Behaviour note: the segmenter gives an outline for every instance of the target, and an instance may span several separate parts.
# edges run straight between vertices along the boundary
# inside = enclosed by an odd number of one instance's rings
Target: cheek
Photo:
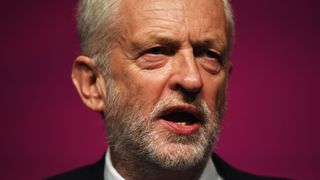
[[[144,106],[145,110],[145,113],[149,113],[151,110],[161,98],[164,94],[166,89],[167,82],[170,76],[170,71],[164,68],[160,69],[154,70],[143,70],[137,69],[139,70],[130,69],[133,71],[128,72],[127,75],[122,81],[126,87],[125,87],[129,94],[139,101],[138,103],[143,106]]]
[[[225,84],[225,78],[223,77],[217,77],[213,78],[208,78],[206,82],[204,82],[203,91],[203,97],[209,107],[212,112],[216,111],[223,103],[225,99],[225,89],[226,91]]]
[[[143,106],[147,114],[150,110],[161,98],[164,95],[165,87],[170,76],[172,68],[170,63],[165,64],[159,68],[155,69],[142,69],[138,65],[135,60],[126,59],[118,54],[124,54],[115,50],[112,58],[118,61],[111,61],[112,70],[112,77],[121,91],[126,93],[122,94],[129,97],[127,98],[135,99],[139,105]]]
[[[148,71],[140,71],[137,77],[136,81],[138,81],[138,85],[140,90],[140,95],[141,95],[143,99],[147,99],[147,101],[152,101],[157,102],[163,94],[166,88],[167,83],[169,76],[169,72],[162,69],[161,70],[159,69],[160,70]]]

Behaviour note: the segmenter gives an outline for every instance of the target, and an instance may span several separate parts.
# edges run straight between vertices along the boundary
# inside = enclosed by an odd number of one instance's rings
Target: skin
[[[226,24],[222,2],[218,0],[202,0],[192,1],[170,0],[123,0],[120,4],[120,10],[122,25],[120,34],[113,43],[110,61],[111,77],[104,77],[97,69],[89,57],[79,56],[74,62],[72,74],[73,81],[85,105],[96,112],[106,112],[111,105],[106,103],[107,90],[106,85],[111,80],[124,95],[131,95],[126,98],[134,97],[137,104],[141,104],[141,111],[147,122],[149,114],[158,102],[170,96],[187,95],[190,102],[200,98],[206,103],[210,112],[219,111],[224,101],[227,80],[230,69],[230,62],[225,59],[227,44]],[[192,168],[178,170],[162,169],[138,158],[128,152],[125,156],[111,148],[111,159],[114,166],[125,179],[197,179],[201,174],[210,154],[207,154],[205,159]],[[160,121],[153,121],[154,130],[170,132]],[[211,116],[210,123],[215,123],[215,119]],[[147,166],[149,171],[143,171]],[[189,150],[186,145],[185,150]]]
[[[151,1],[128,1],[122,3],[123,14],[128,14],[124,19],[125,30],[120,37],[114,47],[111,59],[118,59],[110,62],[114,73],[114,78],[121,79],[120,86],[128,89],[132,82],[137,82],[136,89],[140,95],[142,101],[149,101],[149,107],[145,108],[146,113],[161,99],[181,87],[189,92],[195,92],[200,97],[206,101],[212,111],[215,109],[215,101],[219,88],[221,88],[226,78],[227,69],[223,69],[218,73],[211,72],[212,65],[217,62],[210,58],[194,57],[193,50],[193,43],[209,40],[215,41],[216,45],[212,44],[208,49],[224,55],[227,43],[226,36],[226,27],[222,4],[220,1],[202,0],[196,2],[192,1]],[[154,53],[147,53],[142,56],[137,55],[152,48],[166,46],[156,40],[163,37],[181,46],[176,50],[175,56],[167,56],[165,53],[157,55]],[[141,47],[133,47],[132,43],[140,43]],[[143,8],[138,11],[134,11],[134,6]],[[152,92],[152,96],[147,96],[145,92]]]

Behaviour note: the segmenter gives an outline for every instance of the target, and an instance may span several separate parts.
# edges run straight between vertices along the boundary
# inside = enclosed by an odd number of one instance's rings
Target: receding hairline
[[[80,42],[81,53],[90,57],[99,56],[104,57],[108,55],[102,55],[103,53],[107,54],[109,53],[112,42],[120,32],[123,21],[121,19],[125,17],[120,13],[121,9],[122,0],[80,0],[78,8],[78,34]],[[227,31],[227,38],[228,54],[230,54],[231,49],[233,41],[234,26],[232,10],[228,0],[220,0],[223,4],[224,11]],[[97,57],[95,61],[101,60],[101,58]]]

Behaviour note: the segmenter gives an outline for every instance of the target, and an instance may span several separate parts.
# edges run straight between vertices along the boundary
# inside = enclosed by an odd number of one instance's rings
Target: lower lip
[[[176,134],[181,135],[191,135],[195,133],[199,130],[201,124],[195,123],[191,125],[181,125],[174,122],[168,121],[161,119],[160,122],[164,124],[169,130]]]

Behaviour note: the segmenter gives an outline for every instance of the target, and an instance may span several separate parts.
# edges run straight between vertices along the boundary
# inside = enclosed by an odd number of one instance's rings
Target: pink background
[[[233,0],[237,27],[236,42],[233,55],[234,70],[231,79],[229,91],[229,108],[224,123],[220,141],[216,150],[223,158],[238,168],[260,174],[282,176],[297,179],[320,179],[319,171],[320,155],[320,117],[319,113],[320,91],[320,51],[319,47],[320,37],[320,1],[316,0],[297,1],[271,0],[266,1],[248,0]],[[102,122],[99,115],[87,110],[82,103],[71,83],[70,72],[72,62],[79,52],[75,30],[75,0],[54,0],[48,1],[35,0],[31,1],[7,1],[1,3],[0,19],[1,50],[0,83],[1,113],[0,128],[0,179],[40,179],[76,167],[96,161],[104,152],[106,145]]]

